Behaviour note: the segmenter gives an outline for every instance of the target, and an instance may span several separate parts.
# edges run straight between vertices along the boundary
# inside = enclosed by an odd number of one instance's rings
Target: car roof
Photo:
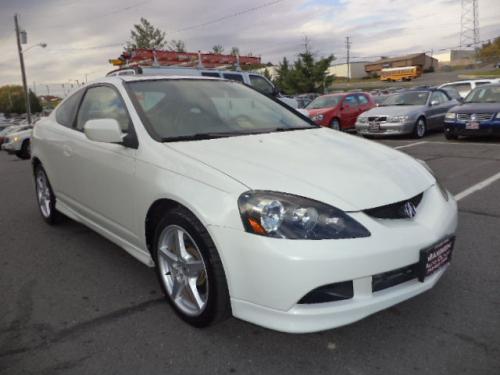
[[[196,76],[178,76],[174,75],[170,76],[162,75],[125,75],[123,76],[109,76],[98,79],[88,83],[88,85],[103,83],[107,83],[118,84],[121,82],[150,81],[159,80],[212,80],[216,80],[223,81],[226,79],[214,77]]]
[[[483,78],[481,79],[476,79],[464,80],[449,82],[445,83],[442,85],[440,86],[447,85],[456,84],[469,83],[473,83],[480,82],[489,81],[493,83],[499,82],[500,80],[499,78]]]

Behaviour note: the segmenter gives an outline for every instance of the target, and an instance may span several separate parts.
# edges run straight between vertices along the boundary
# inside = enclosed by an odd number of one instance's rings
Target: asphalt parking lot
[[[35,201],[30,162],[0,153],[0,297],[0,374],[158,374],[225,374],[367,374],[499,374],[500,367],[500,180],[487,180],[500,172],[500,141],[487,139],[447,142],[441,134],[434,134],[421,141],[404,139],[386,140],[382,142],[428,162],[447,188],[459,198],[459,225],[452,265],[434,289],[413,299],[351,325],[321,333],[294,335],[271,331],[234,319],[204,330],[195,329],[181,322],[162,298],[154,273],[113,244],[81,225],[69,220],[56,227],[47,226],[41,219]]]

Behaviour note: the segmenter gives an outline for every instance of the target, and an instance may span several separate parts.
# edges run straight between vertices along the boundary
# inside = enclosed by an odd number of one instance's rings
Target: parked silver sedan
[[[418,90],[409,90],[389,96],[382,104],[377,107],[365,112],[359,116],[356,122],[356,131],[363,136],[384,135],[398,135],[407,134],[419,138],[424,137],[428,130],[435,129],[443,129],[445,113],[452,107],[458,104],[458,101],[451,99],[447,93],[440,89],[420,89]]]

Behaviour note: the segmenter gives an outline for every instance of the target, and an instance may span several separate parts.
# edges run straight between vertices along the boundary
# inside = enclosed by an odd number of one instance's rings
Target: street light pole
[[[25,101],[27,117],[28,124],[32,124],[31,117],[31,112],[29,96],[29,91],[28,91],[26,75],[24,61],[23,53],[21,45],[20,33],[18,21],[18,16],[16,13],[14,16],[16,36],[17,42],[18,51],[20,62],[22,77],[23,85],[25,96]]]

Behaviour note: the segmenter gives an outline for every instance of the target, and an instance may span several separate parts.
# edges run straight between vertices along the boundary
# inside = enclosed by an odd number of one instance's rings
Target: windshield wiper
[[[292,131],[301,130],[314,129],[320,126],[316,126],[310,125],[312,126],[292,127],[294,128],[284,127],[279,127],[272,130],[274,132],[281,132]]]
[[[207,132],[209,133],[197,133],[190,135],[177,136],[169,137],[165,137],[161,139],[161,142],[178,142],[182,141],[201,140],[205,140],[212,139],[229,137],[242,135],[249,134],[244,132],[211,132],[213,133]]]

